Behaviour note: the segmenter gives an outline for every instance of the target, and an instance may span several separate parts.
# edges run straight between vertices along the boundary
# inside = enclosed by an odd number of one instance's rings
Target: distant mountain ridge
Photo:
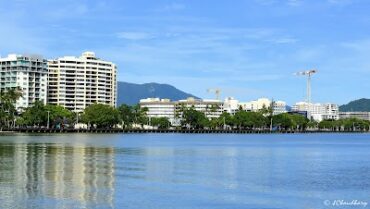
[[[340,106],[339,109],[342,112],[370,112],[370,99],[363,98],[361,99],[352,101],[345,105]]]
[[[166,84],[152,83],[138,84],[119,81],[118,83],[117,90],[118,97],[117,98],[117,105],[125,104],[132,105],[139,103],[140,99],[160,97],[158,98],[165,98],[173,100],[185,99],[189,97],[199,98],[193,95],[182,91],[178,89],[173,86]]]

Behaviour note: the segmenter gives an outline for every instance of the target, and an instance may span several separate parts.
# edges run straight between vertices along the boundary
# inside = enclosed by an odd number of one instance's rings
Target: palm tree
[[[143,125],[145,122],[147,118],[146,115],[147,117],[148,108],[146,107],[140,107],[140,105],[136,105],[132,107],[133,119],[133,120],[135,124],[139,124]]]
[[[21,97],[22,97],[22,93],[20,89],[18,88],[10,88],[12,89],[1,90],[0,93],[0,120],[1,118],[0,124],[5,125],[10,128],[11,124],[11,123],[15,124],[14,120],[16,111],[15,104],[17,100]]]

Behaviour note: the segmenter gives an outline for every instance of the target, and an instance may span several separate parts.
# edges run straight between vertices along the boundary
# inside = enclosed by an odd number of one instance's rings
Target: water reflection
[[[19,144],[0,144],[0,164],[1,206],[5,208],[13,208],[14,206],[24,208],[38,208],[42,205],[48,208],[48,203],[57,208],[88,208],[93,205],[96,206],[113,207],[114,199],[114,149],[105,147],[95,147],[71,146],[64,144],[32,143],[28,144],[23,143]]]
[[[319,135],[315,137],[307,135],[292,135],[287,139],[281,139],[279,135],[260,136],[242,135],[178,135],[78,135],[32,136],[0,138],[0,208],[119,208],[140,209],[147,208],[164,209],[187,208],[191,209],[258,208],[282,208],[286,209],[307,208],[323,208],[323,200],[349,199],[368,200],[370,192],[370,139],[367,134],[354,138],[345,136],[339,141],[337,135]]]

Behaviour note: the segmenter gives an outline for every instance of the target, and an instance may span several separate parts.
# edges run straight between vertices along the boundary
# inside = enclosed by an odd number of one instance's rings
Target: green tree
[[[238,111],[234,116],[234,123],[239,129],[243,129],[247,128],[249,129],[262,128],[266,126],[267,122],[266,118],[265,118],[261,112],[247,112],[243,110],[242,111]]]
[[[47,112],[44,104],[40,101],[36,101],[32,106],[25,109],[25,113],[24,111],[21,116],[23,118],[24,122],[23,124],[25,125],[34,126],[40,126],[44,125],[45,126],[47,122]]]
[[[222,128],[225,125],[232,127],[236,124],[235,123],[234,119],[232,115],[226,112],[225,112],[221,114],[219,118],[220,124],[221,122]]]
[[[25,125],[40,126],[47,126],[48,120],[48,114],[49,116],[49,123],[50,127],[52,127],[58,124],[58,125],[65,124],[70,124],[74,122],[73,119],[74,121],[75,114],[67,109],[61,106],[47,104],[49,105],[44,105],[41,101],[37,101],[30,107],[25,109],[25,110],[17,120],[17,125],[21,126]]]
[[[14,122],[15,116],[17,112],[15,108],[15,104],[17,100],[21,97],[22,97],[22,93],[20,89],[18,88],[10,88],[12,89],[1,90],[0,93],[0,126],[5,126],[10,127],[15,125]]]
[[[318,125],[319,129],[324,129],[332,131],[338,130],[341,125],[341,122],[340,121],[328,120],[325,120],[321,121]]]
[[[309,121],[307,118],[302,115],[296,114],[291,114],[290,116],[295,126],[296,127],[292,127],[298,129],[296,130],[301,130],[301,131],[305,130]]]
[[[337,126],[339,126],[341,130],[342,129],[346,131],[368,131],[370,127],[370,122],[365,120],[363,120],[356,118],[349,118],[347,119],[342,119],[337,121]]]
[[[279,127],[279,129],[284,130],[305,130],[309,121],[307,118],[301,115],[297,114],[282,113],[282,114],[277,115],[273,116],[273,125]]]
[[[313,121],[309,121],[307,124],[307,127],[313,129],[317,129],[318,128],[318,124],[320,124],[316,121],[312,120]]]
[[[92,104],[85,109],[81,118],[84,123],[96,126],[98,128],[110,128],[119,123],[120,122],[119,117],[119,111],[113,107],[103,104]]]
[[[129,127],[134,121],[134,117],[133,110],[132,106],[126,105],[127,104],[123,104],[118,107],[118,110],[120,114],[120,119],[122,123],[123,127]]]
[[[277,127],[281,130],[287,130],[293,128],[295,125],[294,121],[291,119],[290,114],[286,113],[284,113],[277,115],[273,116],[273,126]]]
[[[191,128],[199,129],[204,128],[209,126],[209,121],[207,117],[206,117],[204,113],[196,110],[192,107],[193,108],[188,108],[184,110],[182,114],[183,116],[181,123],[182,123],[182,126],[188,126]]]
[[[146,107],[142,107],[139,105],[135,105],[132,107],[132,111],[133,123],[142,125],[146,123],[147,123],[148,119],[147,116],[148,108]]]
[[[48,112],[49,112],[49,120],[51,127],[54,126],[58,126],[68,124],[73,124],[76,116],[76,114],[69,110],[61,106],[57,105],[51,105],[49,104],[45,106],[45,111]]]
[[[159,128],[160,129],[166,129],[170,127],[171,125],[170,120],[169,122],[168,118],[164,117],[161,117],[157,118],[151,118],[151,125]]]

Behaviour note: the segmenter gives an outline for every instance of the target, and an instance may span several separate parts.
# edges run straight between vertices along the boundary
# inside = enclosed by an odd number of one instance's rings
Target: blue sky
[[[246,101],[262,97],[267,97],[286,101],[290,104],[305,99],[305,77],[293,76],[294,72],[312,68],[317,68],[319,72],[313,79],[313,102],[333,102],[341,104],[357,98],[369,97],[370,81],[370,2],[366,0],[188,0],[173,1],[169,0],[67,0],[63,1],[49,0],[0,0],[0,55],[5,56],[9,53],[37,53],[49,58],[67,55],[79,55],[86,50],[95,51],[98,57],[113,61],[119,65],[119,80],[138,83],[154,82],[171,84],[183,90],[205,98],[215,97],[205,90],[211,87],[220,87],[223,91],[223,96],[233,96],[242,101]]]

